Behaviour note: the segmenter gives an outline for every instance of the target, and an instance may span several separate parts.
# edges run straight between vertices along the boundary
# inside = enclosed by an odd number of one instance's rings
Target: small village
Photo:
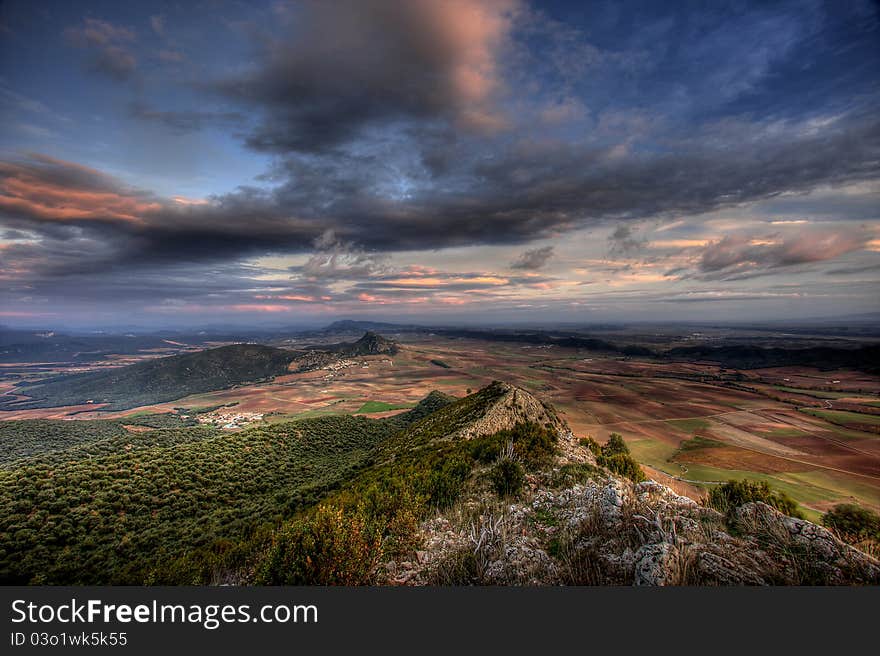
[[[199,423],[217,426],[225,430],[230,430],[240,428],[245,426],[253,422],[263,420],[263,413],[255,412],[247,412],[227,410],[218,410],[198,415],[196,418]]]
[[[322,370],[329,372],[323,376],[323,380],[331,380],[335,377],[337,373],[351,367],[358,367],[362,369],[369,369],[370,363],[364,360],[357,361],[346,359],[342,359],[323,366]],[[390,359],[374,362],[374,364],[386,364],[393,367],[393,361]]]

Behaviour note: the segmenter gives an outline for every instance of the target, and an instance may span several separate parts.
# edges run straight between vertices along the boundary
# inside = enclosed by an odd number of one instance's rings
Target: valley
[[[805,366],[741,369],[707,361],[675,362],[655,356],[624,355],[600,344],[593,350],[583,347],[401,330],[355,337],[348,332],[296,338],[296,349],[283,340],[267,345],[236,343],[156,359],[149,353],[133,364],[112,367],[103,362],[76,374],[5,379],[0,438],[5,447],[0,466],[3,523],[0,527],[0,577],[9,582],[138,583],[220,582],[218,571],[236,570],[233,582],[259,578],[253,559],[271,549],[282,526],[333,498],[360,509],[375,494],[398,485],[399,466],[414,467],[416,520],[443,508],[447,487],[480,490],[479,439],[466,453],[451,445],[533,422],[578,443],[606,444],[615,433],[647,477],[699,502],[732,480],[766,485],[790,499],[801,515],[814,522],[840,503],[880,511],[880,377],[871,371],[841,368],[829,371]],[[376,511],[387,529],[399,520],[397,509]],[[492,410],[511,390],[522,390],[522,399]],[[579,463],[578,447],[567,446],[562,452]]]
[[[441,335],[405,329],[387,333],[400,345],[394,354],[339,354],[324,361],[314,361],[315,349],[336,349],[360,330],[355,328],[296,340],[297,352],[277,348],[266,361],[278,375],[252,383],[239,373],[232,387],[198,392],[151,404],[139,404],[143,391],[121,401],[38,408],[27,402],[3,406],[3,420],[38,419],[123,419],[145,413],[165,413],[212,407],[238,419],[214,422],[228,430],[323,416],[356,415],[374,418],[388,417],[413,406],[435,389],[459,398],[498,379],[525,388],[556,406],[575,433],[604,441],[611,432],[623,434],[635,455],[655,478],[697,499],[711,486],[729,479],[764,480],[792,495],[813,518],[837,503],[848,500],[880,511],[880,375],[850,369],[820,370],[809,366],[733,369],[709,362],[677,362],[562,346]],[[309,353],[311,365],[300,371],[294,353]],[[97,376],[109,376],[103,364],[96,366]],[[272,369],[247,372],[265,378]],[[6,380],[4,393],[18,394]],[[174,386],[165,385],[162,392],[173,396]]]

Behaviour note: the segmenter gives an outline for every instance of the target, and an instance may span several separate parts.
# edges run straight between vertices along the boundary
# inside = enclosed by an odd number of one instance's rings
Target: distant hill
[[[663,357],[675,360],[716,362],[726,367],[748,369],[767,367],[806,366],[829,370],[841,368],[850,368],[867,372],[880,372],[880,345],[871,345],[848,349],[828,347],[794,348],[767,348],[755,346],[730,345],[728,346],[707,346],[677,347],[663,353]]]
[[[61,362],[90,362],[102,360],[108,354],[135,354],[148,349],[167,348],[174,346],[160,336],[154,335],[99,335],[77,336],[68,335],[49,330],[45,331],[29,331],[0,329],[0,363]]]
[[[342,358],[387,354],[392,355],[398,353],[399,349],[396,343],[372,331],[367,331],[362,337],[355,342],[351,343],[346,342],[334,344],[312,347],[304,354],[297,356],[297,363],[298,371],[309,371],[322,368]]]
[[[322,332],[329,334],[347,332],[352,332],[356,333],[366,331],[398,331],[412,329],[416,329],[420,330],[425,328],[419,326],[360,320],[338,320],[323,328]]]
[[[16,388],[16,392],[28,396],[30,400],[16,402],[12,400],[0,403],[0,410],[39,408],[90,403],[108,403],[107,410],[120,410],[178,399],[192,394],[228,388],[236,385],[264,380],[284,373],[296,354],[287,350],[254,344],[235,344],[228,346],[148,361],[113,369],[56,377],[40,383]]]
[[[341,344],[328,349],[334,351],[343,355],[352,357],[357,356],[388,354],[392,355],[397,353],[399,349],[395,342],[385,338],[379,334],[368,330],[361,338],[352,344]]]

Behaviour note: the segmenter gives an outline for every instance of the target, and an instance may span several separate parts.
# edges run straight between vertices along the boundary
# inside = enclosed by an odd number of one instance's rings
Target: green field
[[[633,456],[637,461],[661,470],[678,475],[680,472],[678,466],[671,463],[671,459],[678,450],[677,448],[668,444],[656,440],[646,439],[639,440],[627,440],[627,444]]]
[[[354,414],[365,414],[389,411],[391,410],[406,409],[411,408],[413,404],[394,404],[378,401],[371,400],[364,403]]]
[[[833,423],[848,425],[853,424],[860,424],[876,426],[880,426],[880,415],[871,415],[855,412],[832,410],[824,410],[808,408],[800,408],[800,411],[826,420]]]
[[[799,503],[809,520],[818,521],[822,514],[807,506],[823,502],[849,502],[854,498],[860,503],[880,507],[880,494],[872,485],[824,471],[810,471],[790,473],[768,474],[742,470],[723,469],[707,465],[690,463],[678,464],[673,459],[679,451],[714,447],[714,441],[701,438],[683,441],[679,449],[657,440],[646,439],[626,441],[636,460],[674,477],[689,481],[707,489],[715,484],[729,480],[742,480],[765,481],[773,488],[785,492]]]
[[[692,434],[696,432],[710,428],[710,422],[704,419],[694,418],[696,419],[677,419],[667,420],[666,423],[680,431]]]
[[[760,436],[771,439],[776,438],[797,437],[809,434],[797,428],[775,428],[767,431],[760,431]]]
[[[852,392],[838,392],[798,388],[783,386],[774,386],[774,389],[787,392],[800,394],[822,399],[835,399],[858,396],[858,393]]]

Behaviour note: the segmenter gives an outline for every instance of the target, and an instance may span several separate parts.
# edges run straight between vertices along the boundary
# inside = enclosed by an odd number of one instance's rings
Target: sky
[[[876,2],[530,2],[526,0],[138,1],[0,0],[0,323],[11,326],[138,327],[317,325],[342,317],[444,324],[799,320],[880,312],[880,9]]]

